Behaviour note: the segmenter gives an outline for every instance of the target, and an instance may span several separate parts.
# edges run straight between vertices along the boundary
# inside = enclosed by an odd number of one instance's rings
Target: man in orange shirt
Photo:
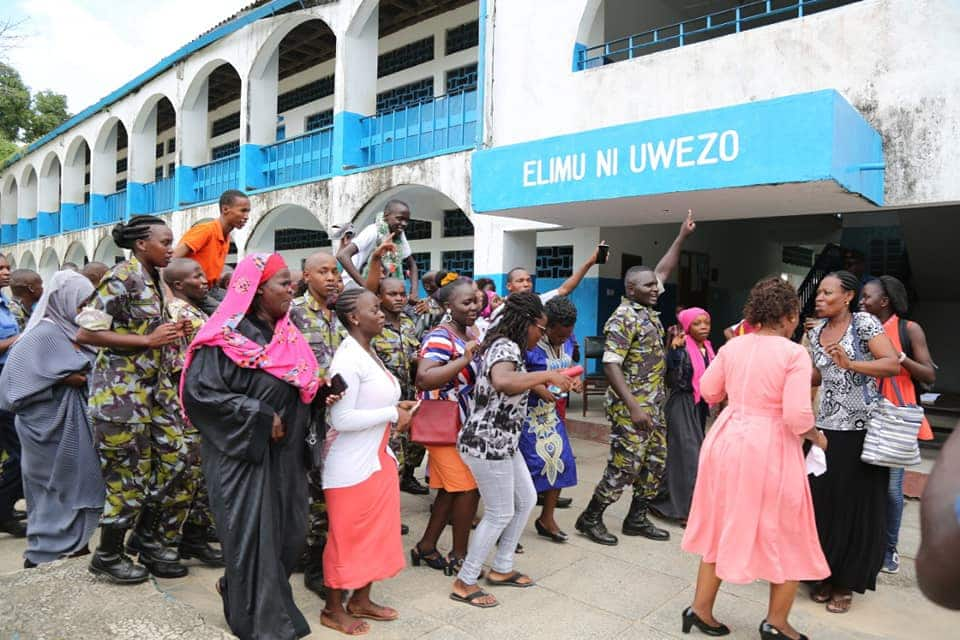
[[[223,270],[229,250],[230,242],[230,233],[235,229],[240,229],[247,223],[250,212],[250,202],[246,194],[237,190],[227,190],[219,198],[220,215],[219,219],[195,225],[184,234],[174,252],[174,258],[191,258],[201,265],[210,287],[215,286]]]

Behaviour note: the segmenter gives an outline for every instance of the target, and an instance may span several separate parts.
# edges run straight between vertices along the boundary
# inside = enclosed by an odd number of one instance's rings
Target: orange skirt
[[[426,446],[428,453],[429,486],[433,489],[442,489],[450,493],[468,491],[476,489],[477,485],[469,469],[463,461],[455,445],[446,446]]]
[[[379,447],[379,458],[381,469],[359,484],[353,486],[324,490],[329,522],[329,533],[323,556],[324,582],[328,587],[340,589],[357,589],[373,582],[394,577],[406,566],[401,536],[399,481],[396,463],[386,452],[390,431],[388,426]]]

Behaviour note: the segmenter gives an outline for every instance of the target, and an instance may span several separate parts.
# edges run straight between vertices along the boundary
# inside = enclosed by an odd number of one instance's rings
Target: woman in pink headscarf
[[[700,380],[707,366],[714,358],[714,350],[708,338],[711,328],[711,320],[708,312],[698,306],[682,310],[677,317],[682,331],[673,338],[667,356],[667,373],[666,380],[671,392],[665,408],[668,450],[665,480],[661,494],[651,505],[652,512],[663,518],[685,522],[688,516],[696,479],[699,454],[704,437],[706,421],[710,407],[700,392]]]
[[[187,352],[181,384],[181,400],[187,419],[200,432],[202,465],[226,568],[216,587],[222,598],[225,617],[232,632],[243,640],[266,638],[289,640],[310,634],[310,627],[294,602],[288,579],[302,551],[307,529],[307,470],[305,466],[305,436],[312,403],[320,382],[317,362],[307,341],[288,318],[293,292],[290,272],[280,255],[252,254],[239,263],[218,309],[198,333]]]

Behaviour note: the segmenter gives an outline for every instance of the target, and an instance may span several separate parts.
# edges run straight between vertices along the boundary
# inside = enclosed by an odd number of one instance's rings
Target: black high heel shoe
[[[692,607],[687,607],[682,614],[682,631],[686,634],[690,632],[691,628],[695,626],[700,632],[710,636],[725,636],[731,633],[730,629],[725,625],[711,626],[704,622],[692,609]]]
[[[429,567],[436,570],[441,570],[445,571],[447,568],[447,562],[439,552],[435,549],[428,553],[424,553],[417,544],[410,552],[411,564],[416,567],[421,566],[421,563],[425,563]]]
[[[760,636],[762,640],[792,640],[788,635],[769,623],[765,620],[763,620],[759,628]],[[800,634],[798,640],[810,640],[805,634]]]
[[[557,543],[565,543],[568,539],[568,535],[562,531],[552,532],[542,525],[538,518],[535,521],[535,527],[538,535],[549,539]]]

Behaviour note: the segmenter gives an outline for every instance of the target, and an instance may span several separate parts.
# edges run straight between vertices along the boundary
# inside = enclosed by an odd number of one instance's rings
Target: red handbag
[[[410,441],[423,445],[444,446],[455,446],[461,426],[459,406],[458,401],[442,400],[422,400],[418,409],[412,418],[410,429]]]

